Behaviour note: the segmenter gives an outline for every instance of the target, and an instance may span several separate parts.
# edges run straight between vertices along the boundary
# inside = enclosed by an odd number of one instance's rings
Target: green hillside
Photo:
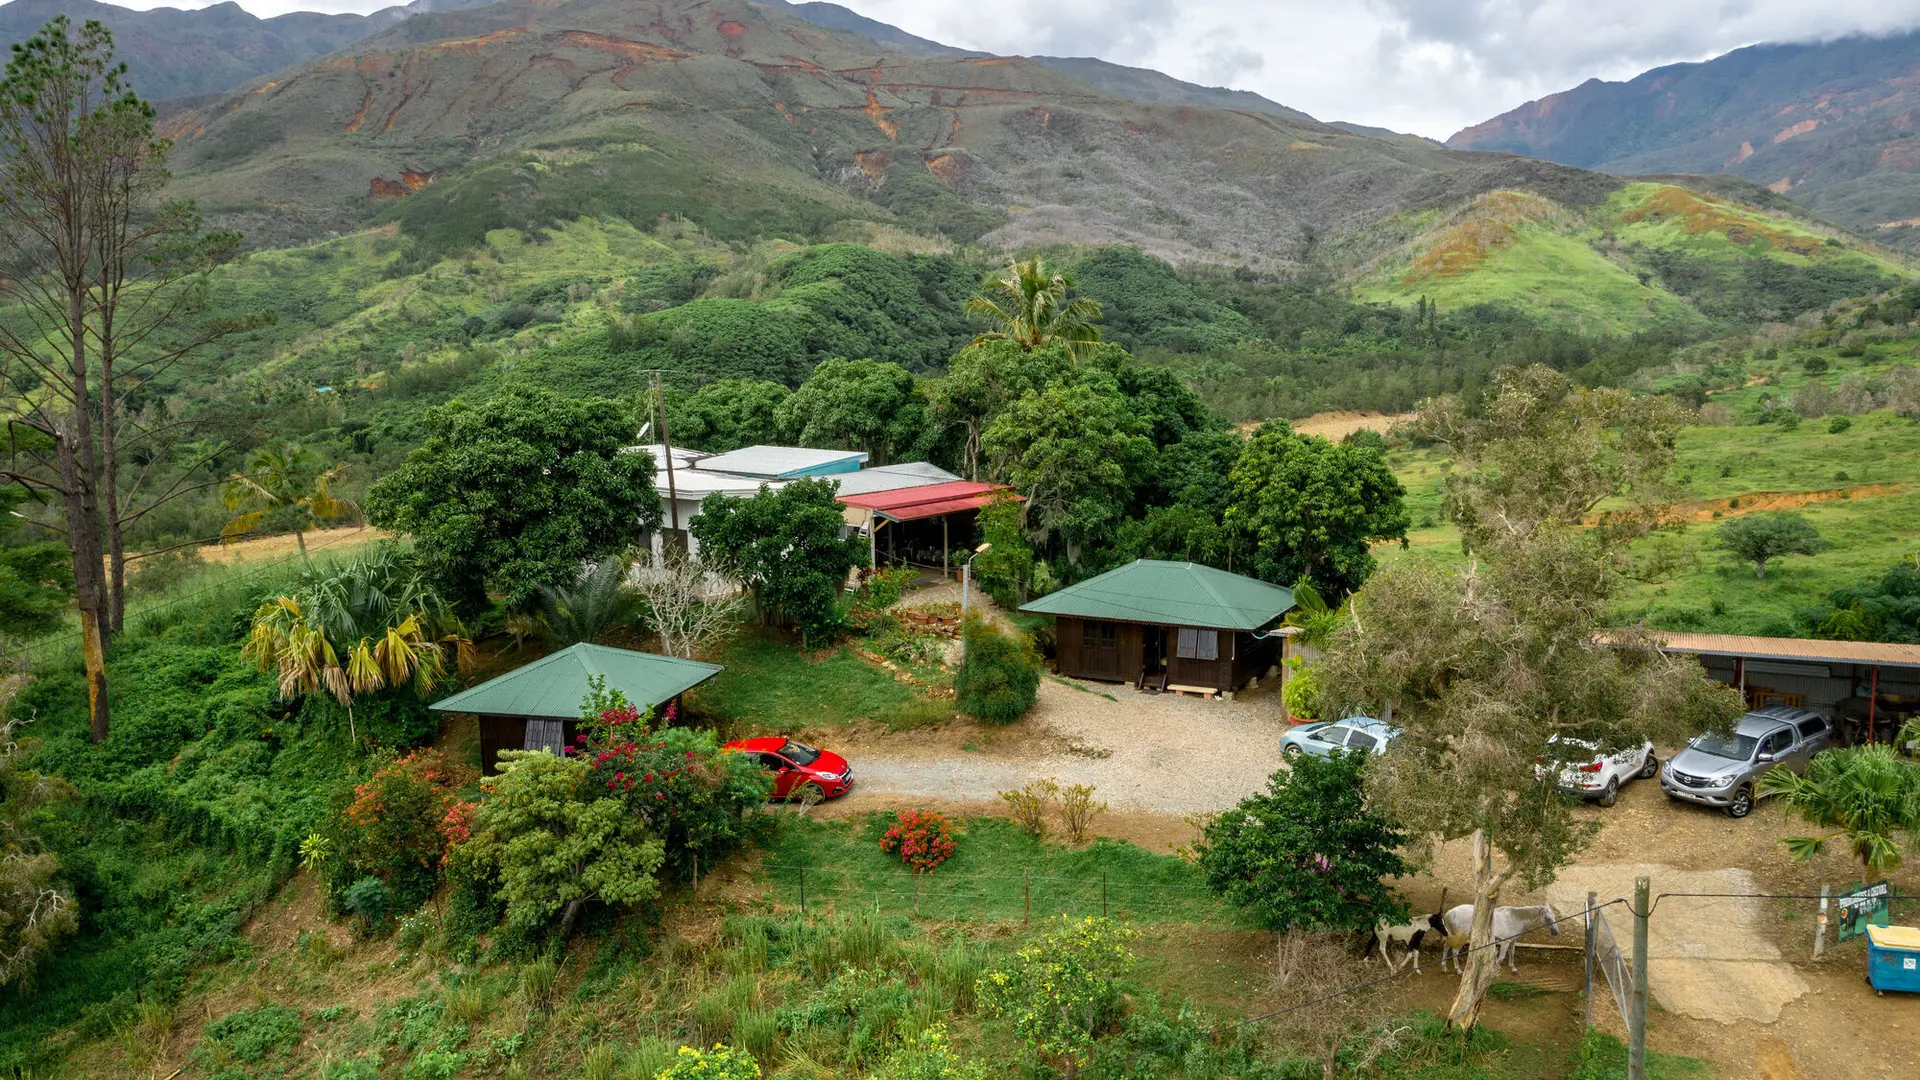
[[[1670,183],[1637,182],[1623,186],[1592,207],[1570,207],[1526,192],[1493,191],[1451,211],[1407,215],[1399,221],[1412,237],[1391,256],[1381,260],[1362,277],[1357,294],[1370,299],[1405,303],[1424,296],[1445,307],[1504,301],[1517,304],[1545,321],[1591,333],[1622,333],[1659,325],[1694,327],[1727,320],[1774,321],[1902,282],[1910,272],[1903,260],[1815,223]]]
[[[1700,63],[1676,64],[1648,71],[1625,83],[1592,79],[1578,87],[1540,99],[1455,134],[1447,145],[1460,149],[1505,151],[1615,173],[1728,173],[1772,188],[1824,217],[1907,247],[1920,233],[1914,219],[1920,215],[1920,155],[1909,119],[1916,100],[1910,74],[1920,50],[1920,34],[1908,32],[1881,36],[1854,35],[1821,42],[1755,45]]]

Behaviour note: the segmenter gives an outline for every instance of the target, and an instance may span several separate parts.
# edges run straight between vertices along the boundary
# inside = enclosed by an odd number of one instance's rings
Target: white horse
[[[1517,962],[1514,958],[1515,939],[1533,930],[1544,928],[1552,935],[1559,935],[1558,919],[1549,904],[1535,906],[1504,906],[1495,908],[1492,915],[1492,934],[1496,965],[1504,960],[1512,971],[1517,972]],[[1442,959],[1443,970],[1450,970],[1456,956],[1463,957],[1470,943],[1473,917],[1473,904],[1458,905],[1447,911],[1443,918],[1446,934]]]
[[[1376,942],[1382,958],[1390,973],[1396,973],[1410,962],[1415,973],[1419,973],[1419,951],[1423,940],[1428,933],[1445,934],[1441,913],[1436,912],[1407,923],[1395,925],[1383,920],[1376,924],[1374,943],[1369,943],[1368,952]],[[1396,964],[1390,947],[1397,942],[1407,950],[1407,958]]]

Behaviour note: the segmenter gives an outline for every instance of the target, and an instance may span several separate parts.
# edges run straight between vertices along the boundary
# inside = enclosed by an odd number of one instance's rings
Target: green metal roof
[[[580,717],[593,675],[604,678],[607,689],[620,691],[631,704],[643,708],[658,705],[709,679],[724,669],[718,665],[590,644],[577,644],[432,704],[435,710],[514,716],[572,719]]]
[[[1295,604],[1290,589],[1198,564],[1141,559],[1022,605],[1024,612],[1127,622],[1251,631],[1264,627]]]

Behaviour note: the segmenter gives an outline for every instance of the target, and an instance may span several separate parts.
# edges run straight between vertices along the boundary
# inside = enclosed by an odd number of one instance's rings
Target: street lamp
[[[963,641],[964,647],[964,631],[968,610],[969,590],[972,561],[979,555],[983,554],[991,548],[991,541],[980,545],[971,552],[963,563],[963,571],[962,608],[961,612]]]

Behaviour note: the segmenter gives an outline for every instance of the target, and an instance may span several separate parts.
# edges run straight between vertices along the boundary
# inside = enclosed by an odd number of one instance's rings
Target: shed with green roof
[[[1170,689],[1214,691],[1233,691],[1277,662],[1283,638],[1271,631],[1295,602],[1290,589],[1200,564],[1141,559],[1022,605],[1022,612],[1051,615],[1056,618],[1056,665],[1062,675]]]
[[[643,709],[661,706],[723,671],[720,665],[591,644],[576,644],[430,705],[435,711],[476,713],[479,717],[483,768],[488,774],[497,770],[497,755],[501,750],[547,749],[556,753],[575,738],[577,723],[596,677],[603,679],[606,689],[619,691],[629,703]]]

